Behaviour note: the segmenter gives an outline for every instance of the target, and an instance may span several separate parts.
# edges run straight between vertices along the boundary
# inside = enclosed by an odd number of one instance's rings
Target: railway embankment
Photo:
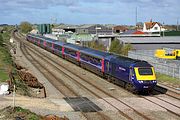
[[[15,64],[15,66],[16,70],[15,68],[16,73],[14,77],[14,74],[11,74],[13,79],[10,80],[13,80],[9,83],[12,83],[16,85],[17,86],[17,90],[16,90],[19,94],[31,96],[30,97],[44,98],[46,97],[46,93],[45,88],[42,83],[40,83],[36,77],[27,69],[17,64]]]

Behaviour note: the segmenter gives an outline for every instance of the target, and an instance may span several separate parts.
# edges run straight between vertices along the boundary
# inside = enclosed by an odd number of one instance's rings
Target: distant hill
[[[1,27],[6,26],[8,26],[8,24],[0,24]]]

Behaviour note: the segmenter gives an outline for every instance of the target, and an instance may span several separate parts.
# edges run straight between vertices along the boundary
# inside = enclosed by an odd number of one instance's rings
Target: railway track
[[[178,100],[180,100],[180,94],[174,91],[178,91],[176,89],[172,87],[166,86],[166,88],[160,87],[162,86],[157,86],[154,90],[155,93],[154,94],[160,93],[161,94],[165,94],[170,97],[172,97]],[[165,89],[168,88],[170,89]],[[164,86],[164,85],[163,84],[163,86]]]
[[[98,90],[110,97],[114,99],[118,102],[120,102],[133,110],[133,111],[144,119],[152,119],[143,114],[139,112],[132,107],[122,101],[118,99],[112,95],[108,93],[105,91],[103,91],[98,87],[94,84],[93,84],[86,79],[85,79],[81,76],[76,74],[75,72],[71,71],[64,66],[58,63],[51,58],[50,57],[47,59],[51,59],[51,62],[52,60],[55,64],[56,62],[56,66],[54,66],[54,68],[55,68],[64,74],[69,78],[73,80],[74,81],[76,81],[79,85],[83,86],[83,88],[87,90],[88,91],[89,91],[99,98],[103,99],[103,98],[90,89],[88,88],[84,85],[75,79],[73,78],[62,70],[60,70],[57,66],[59,66],[65,69],[69,72],[74,74],[75,75],[80,79],[86,82]],[[159,106],[160,106],[165,109],[169,112],[176,115],[176,116],[180,117],[179,114],[175,113],[175,112],[170,110],[163,106],[158,104],[152,100],[151,100],[147,98],[143,97],[145,99]],[[120,114],[127,118],[128,119],[134,119],[132,118],[126,115],[128,114],[124,113],[123,112],[123,111],[118,110]],[[169,104],[179,109],[179,106],[176,106],[164,100],[159,99],[161,98],[156,97],[156,98]],[[44,59],[44,58],[42,55],[41,58],[43,58],[44,61],[49,62],[48,60]],[[34,51],[30,48],[28,48],[29,50],[33,52]],[[107,103],[108,101],[104,99]],[[40,57],[41,54],[39,54]],[[115,106],[114,106],[115,108],[117,107]],[[46,57],[48,57],[47,55]],[[52,63],[51,65],[53,65]],[[71,89],[70,87],[69,89]],[[109,104],[111,104],[110,102]]]
[[[155,93],[154,94],[160,93],[160,94],[166,94],[167,96],[173,97],[173,98],[180,100],[180,94],[176,92],[173,91],[174,90],[177,91],[177,89],[175,89],[175,88],[167,85],[162,85],[168,88],[173,89],[173,90],[170,90],[168,89],[168,92],[167,89],[157,85],[157,87],[154,90]],[[22,39],[25,39],[25,37],[22,34],[19,33],[18,34]],[[49,57],[51,60],[52,58]],[[164,92],[164,91],[167,91],[167,92]],[[47,56],[48,57],[48,56]],[[57,62],[56,62],[57,63]],[[76,74],[76,73],[75,73]],[[121,86],[120,86],[121,87]]]
[[[120,102],[132,109],[132,110],[138,114],[138,115],[143,116],[144,119],[151,119],[147,117],[136,110],[127,104],[120,100],[108,93],[104,91],[103,91],[98,87],[94,84],[93,84],[89,81],[88,80],[83,78],[83,77],[76,74],[76,76],[77,76],[84,81],[85,81],[89,84],[96,88],[98,90],[102,92],[110,97],[114,99],[118,102]],[[78,81],[62,70],[59,69],[58,67],[54,66],[55,67],[60,70],[60,72],[61,72],[67,75],[67,77],[71,78],[71,79],[76,81],[76,82],[82,86],[88,91],[90,91],[100,99],[102,99],[104,98],[102,98],[95,92],[88,88]],[[180,115],[176,113],[177,112],[171,110],[164,106],[160,104],[157,103],[159,102],[154,102],[153,100],[149,98],[143,97],[145,99],[148,101],[149,101],[165,109],[169,112],[179,117],[180,117]],[[180,110],[179,108],[180,107],[164,100],[162,100],[162,99],[155,96],[152,96],[157,99],[158,99],[162,102],[166,102],[164,103],[171,105],[171,107],[175,108],[176,110]],[[67,70],[67,71],[72,73],[72,71],[68,70],[68,69],[61,65],[60,66],[62,67]],[[52,61],[57,62],[52,59],[53,58],[48,58]],[[104,99],[104,100],[110,104],[112,104],[107,101],[107,100]],[[46,61],[45,59],[42,60]],[[121,110],[120,113],[122,114]],[[57,65],[59,65],[58,62]],[[116,108],[115,105],[114,107]],[[43,57],[42,55],[41,57]],[[74,72],[73,74],[75,74]]]
[[[88,91],[89,91],[94,94],[97,98],[102,99],[109,104],[118,110],[119,113],[128,119],[134,119],[132,118],[123,111],[121,110],[117,107],[111,103],[110,102],[99,95],[94,91],[83,84],[76,79],[75,79],[68,74],[66,74],[68,73],[63,71],[65,70],[58,69],[60,68],[56,66],[59,66],[65,69],[69,72],[72,73],[78,77],[78,79],[82,79],[80,80],[84,81],[95,88],[96,89],[104,94],[108,97],[112,98],[118,102],[126,106],[130,109],[137,114],[137,118],[139,116],[142,120],[142,118],[148,120],[150,120],[150,118],[149,118],[145,115],[141,113],[132,107],[130,106],[126,103],[121,100],[120,100],[108,93],[102,90],[94,84],[93,84],[86,79],[85,79],[81,76],[74,73],[68,69],[64,66],[61,65],[55,61],[51,58],[50,57],[47,59],[51,59],[51,62],[52,60],[55,64],[56,62],[56,65],[54,65],[48,62],[50,61],[47,60],[43,58],[48,56],[42,56],[42,54],[37,55],[44,60],[42,61],[46,61],[46,63],[48,63],[55,68],[60,72],[66,75],[66,76],[74,81],[78,82],[76,83],[78,84]],[[30,47],[31,51],[34,51],[31,49]],[[37,52],[36,54],[38,54]]]
[[[74,97],[78,96],[78,94],[76,93],[70,88],[66,85],[65,84],[62,79],[61,79],[56,76],[49,70],[42,65],[35,59],[34,58],[25,48],[24,44],[21,41],[20,44],[20,48],[23,53],[24,56],[37,68],[38,68],[39,71],[49,80],[50,80],[51,84],[53,84],[53,86],[63,94],[65,98]],[[99,120],[101,118],[103,120],[112,120],[109,117],[102,114],[98,112],[96,113],[100,116]],[[91,119],[89,120],[93,119],[92,117],[87,114],[83,112],[80,111],[83,116],[88,120]],[[18,38],[16,37],[16,39],[20,39]]]
[[[45,63],[48,63],[52,65],[50,66],[52,66],[58,70],[60,71],[58,72],[65,74],[66,76],[74,81],[78,82],[76,83],[78,84],[88,91],[89,91],[94,94],[97,98],[102,99],[106,102],[112,106],[123,116],[127,119],[132,120],[133,118],[128,115],[123,111],[121,110],[117,107],[111,103],[107,100],[103,98],[95,92],[88,88],[86,88],[88,87],[84,85],[75,79],[73,78],[65,72],[64,71],[59,69],[59,67],[56,67],[58,66],[63,67],[65,70],[65,67],[60,65],[56,63],[57,64],[56,66],[52,64],[51,63],[49,63],[49,61],[45,59],[44,58],[43,56],[40,56],[40,53],[38,56],[42,59],[44,59],[42,60],[47,62]],[[83,78],[81,77],[83,76],[79,76],[75,75],[80,79],[87,82],[87,83],[96,88],[96,89],[100,91],[109,97],[111,97],[116,100],[116,101],[121,103],[128,107],[134,112],[137,114],[137,118],[139,115],[139,118],[149,120],[151,119],[149,118],[143,114],[139,112],[127,104],[120,100],[114,97],[108,93],[104,91],[103,91],[99,88],[93,84],[89,82]],[[31,48],[28,48],[28,50],[33,51]],[[68,72],[72,72],[70,71],[66,69]],[[37,52],[36,55],[38,54]],[[55,62],[54,59],[53,61]],[[35,59],[34,57],[33,59]],[[48,59],[50,59],[49,57]],[[50,70],[49,72],[51,72]],[[71,89],[70,87],[69,89]],[[71,91],[73,91],[72,89]],[[35,51],[34,52],[35,54]],[[52,62],[52,59],[51,60]]]
[[[78,93],[74,92],[74,90],[64,83],[64,81],[52,73],[53,72],[49,70],[37,60],[36,59],[35,57],[30,54],[25,46],[22,42],[20,42],[20,46],[21,50],[25,56],[29,61],[31,61],[32,64],[52,83],[56,88],[58,90],[63,94],[65,98],[76,97],[78,96],[81,97]],[[88,120],[94,119],[111,120],[111,118],[104,114],[96,110],[95,110],[97,115],[99,116],[96,118],[94,118],[94,116],[89,115],[83,112],[80,113]],[[133,120],[127,117],[124,117],[130,120]],[[21,38],[17,38],[15,39],[19,39]],[[58,80],[58,82],[54,82],[56,81]]]
[[[163,108],[170,113],[171,113],[180,118],[180,107],[167,101],[155,96],[149,97],[139,96],[142,98],[146,99],[146,100],[155,104]],[[178,113],[176,112],[179,111]]]
[[[49,79],[52,84],[53,82],[54,87],[55,85],[57,89],[58,88],[59,91],[63,94],[66,99],[69,99],[71,97],[82,97],[78,95],[80,94],[77,94],[74,90],[64,83],[62,79],[59,79],[61,78],[56,76],[52,73],[53,72],[49,70],[45,67],[30,54],[26,48],[25,49],[26,53],[31,56],[32,59],[33,57],[34,62],[35,60],[37,64],[38,62],[38,65],[43,69],[37,68],[43,73],[44,71],[46,74],[45,76]],[[99,112],[97,112],[99,111],[95,109],[96,113],[103,119],[101,120],[110,120],[110,118]],[[90,118],[91,120],[90,115],[89,117],[86,113],[82,112],[81,112],[85,118],[89,119]],[[50,79],[49,78],[48,76],[50,75],[54,77],[54,80]],[[58,82],[55,82],[55,80],[57,81],[58,79]],[[45,72],[46,70],[48,72]]]

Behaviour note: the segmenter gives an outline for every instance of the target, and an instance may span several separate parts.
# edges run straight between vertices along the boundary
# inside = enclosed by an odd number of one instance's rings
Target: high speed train
[[[28,34],[27,37],[27,41],[28,41],[49,51],[59,56],[80,66],[81,67],[86,69],[106,78],[114,83],[123,85],[125,88],[140,92],[143,91],[152,91],[155,86],[156,86],[157,82],[154,67],[150,64],[148,62],[130,58],[113,54],[112,53],[104,52],[92,49],[87,47],[83,47],[78,45],[62,42],[48,38],[38,35],[32,34]]]

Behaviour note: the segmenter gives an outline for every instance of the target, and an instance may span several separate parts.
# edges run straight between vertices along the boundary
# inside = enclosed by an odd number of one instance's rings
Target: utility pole
[[[136,20],[135,18],[136,22],[135,20],[136,24],[135,22],[136,29],[137,27],[137,6],[136,8]]]
[[[179,18],[177,18],[177,31],[179,31]]]
[[[51,18],[52,24],[56,24],[57,20],[57,18],[55,17],[53,17]]]
[[[164,21],[163,23],[163,38],[164,36]]]

